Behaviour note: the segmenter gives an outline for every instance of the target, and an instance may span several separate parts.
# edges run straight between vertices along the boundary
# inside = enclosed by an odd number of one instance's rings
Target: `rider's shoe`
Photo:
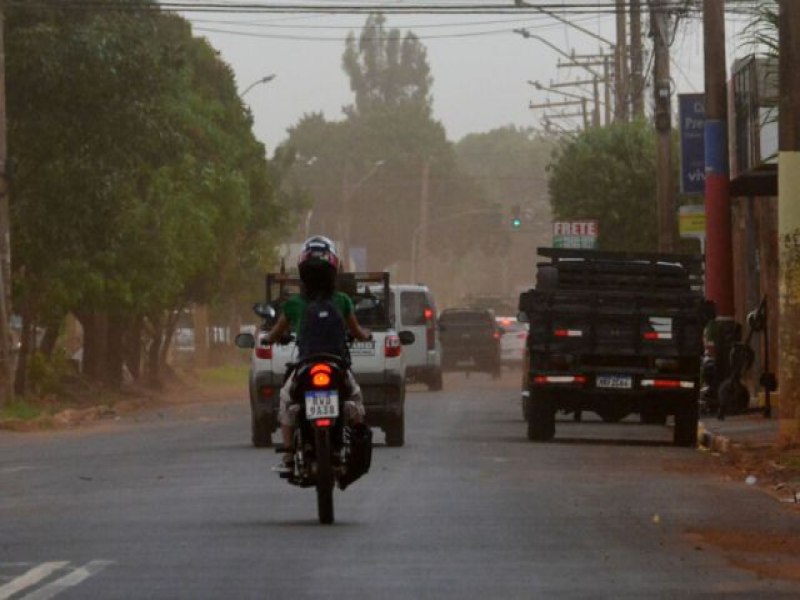
[[[292,454],[286,453],[283,457],[280,463],[272,467],[272,471],[276,472],[282,476],[288,476],[293,472],[294,468],[294,460]]]

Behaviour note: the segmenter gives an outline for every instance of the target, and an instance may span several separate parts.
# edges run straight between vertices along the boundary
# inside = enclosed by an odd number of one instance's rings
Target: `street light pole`
[[[244,97],[247,93],[257,85],[267,83],[276,78],[276,74],[269,74],[257,80],[252,83],[242,92],[241,91],[240,97]]]

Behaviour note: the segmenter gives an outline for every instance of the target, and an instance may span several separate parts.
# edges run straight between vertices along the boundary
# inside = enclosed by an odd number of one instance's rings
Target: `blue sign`
[[[705,143],[704,139],[705,119],[705,105],[704,94],[679,94],[679,103],[680,136],[681,154],[681,193],[687,195],[696,195],[704,193],[705,183]]]

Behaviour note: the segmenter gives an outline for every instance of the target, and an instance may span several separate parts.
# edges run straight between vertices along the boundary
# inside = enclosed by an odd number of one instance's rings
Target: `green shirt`
[[[308,299],[301,294],[295,294],[286,301],[282,308],[283,312],[290,324],[292,331],[297,335],[301,331],[308,303]],[[349,316],[353,314],[354,308],[353,302],[349,296],[341,292],[334,292],[332,299],[334,305],[342,316],[346,323]]]

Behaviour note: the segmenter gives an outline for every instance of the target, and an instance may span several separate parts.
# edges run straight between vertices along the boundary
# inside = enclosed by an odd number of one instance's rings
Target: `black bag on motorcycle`
[[[349,428],[350,452],[345,465],[345,471],[338,481],[340,489],[344,489],[350,484],[368,472],[371,466],[372,448],[372,431],[368,426],[362,423],[359,423]]]

